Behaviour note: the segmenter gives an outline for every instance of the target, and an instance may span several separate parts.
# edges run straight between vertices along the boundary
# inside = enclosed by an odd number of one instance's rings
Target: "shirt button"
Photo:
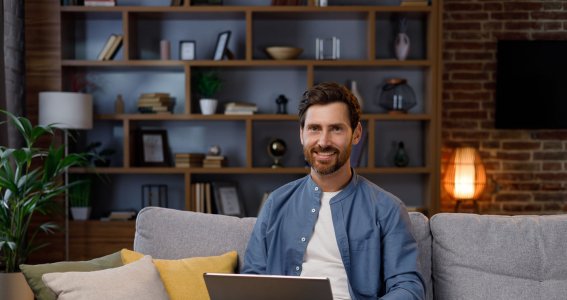
[[[311,212],[314,213],[316,212],[316,209],[314,208],[312,208]]]
[[[320,189],[317,187],[315,187],[314,190],[317,191]]]
[[[306,240],[305,236],[304,238],[303,236],[301,239],[302,242],[305,242]]]
[[[301,267],[297,266],[295,267],[296,271],[299,271],[301,269],[299,268]]]

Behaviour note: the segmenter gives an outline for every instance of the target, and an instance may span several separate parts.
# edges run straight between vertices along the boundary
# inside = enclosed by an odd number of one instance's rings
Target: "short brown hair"
[[[309,107],[313,105],[323,105],[337,102],[341,102],[347,105],[349,112],[349,118],[351,127],[354,131],[360,120],[361,111],[360,106],[356,98],[345,86],[332,82],[324,82],[314,86],[306,91],[303,95],[303,98],[299,105],[299,116],[301,129],[303,128],[305,123],[305,114]]]

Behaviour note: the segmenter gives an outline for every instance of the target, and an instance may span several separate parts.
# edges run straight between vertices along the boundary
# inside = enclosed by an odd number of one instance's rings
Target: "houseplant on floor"
[[[38,146],[38,139],[52,138],[55,126],[33,126],[28,119],[0,110],[20,133],[26,145],[20,148],[10,148],[0,145],[0,276],[0,299],[26,299],[15,294],[13,281],[5,282],[19,275],[27,288],[24,278],[19,271],[19,265],[27,261],[29,254],[40,249],[44,246],[34,243],[34,239],[39,232],[51,232],[57,228],[55,224],[48,222],[41,224],[36,228],[30,228],[30,222],[35,214],[47,214],[55,211],[59,206],[55,200],[69,188],[62,179],[65,172],[71,167],[84,165],[88,161],[85,154],[74,153],[64,156],[64,146],[54,146],[52,142],[48,148]]]

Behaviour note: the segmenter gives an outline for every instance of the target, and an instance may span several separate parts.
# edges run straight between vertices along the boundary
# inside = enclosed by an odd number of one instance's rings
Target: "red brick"
[[[491,133],[492,140],[493,139],[497,140],[514,139],[522,139],[524,138],[524,134],[522,132],[518,131],[509,131],[501,130],[499,131],[495,131]]]
[[[539,142],[503,142],[502,149],[515,150],[528,150],[541,149],[541,143]]]
[[[537,212],[542,211],[543,207],[541,204],[534,203],[530,203],[524,206],[524,211],[526,212],[530,212],[532,211]]]
[[[499,149],[500,147],[500,142],[496,141],[485,141],[481,143],[483,149]]]
[[[494,39],[499,40],[526,40],[530,38],[530,34],[527,32],[493,32],[492,34]]]
[[[487,172],[492,171],[499,171],[501,170],[501,166],[500,162],[484,161],[483,163]]]
[[[480,108],[479,103],[477,102],[464,101],[461,101],[457,102],[445,102],[443,105],[444,110],[448,110],[448,111],[456,109],[477,110]]]
[[[539,131],[532,133],[532,138],[535,139],[540,139],[544,140],[548,139],[555,140],[567,140],[567,130],[563,130],[561,131]]]
[[[483,9],[486,11],[500,11],[504,8],[503,7],[502,3],[498,2],[492,2],[490,3],[486,3],[482,4],[484,5]]]
[[[468,83],[460,82],[456,83],[448,82],[450,83],[445,83],[443,84],[443,88],[447,90],[477,90],[481,88],[481,84],[472,82],[466,82]]]
[[[459,91],[452,93],[455,101],[456,100],[488,100],[492,99],[492,93],[484,92],[463,92]]]
[[[562,165],[561,163],[553,162],[545,162],[543,163],[542,164],[542,170],[545,171],[561,171],[562,169]]]
[[[450,20],[463,21],[481,21],[488,20],[489,18],[489,14],[485,12],[461,12],[457,13],[450,13],[449,16]]]
[[[520,163],[514,163],[507,162],[503,163],[503,170],[506,171],[538,171],[542,168],[540,163],[526,163],[528,162]]]
[[[456,111],[452,112],[449,112],[449,114],[450,118],[455,119],[472,119],[481,120],[486,118],[486,112],[484,111]]]
[[[452,134],[453,139],[465,140],[469,140],[471,139],[475,140],[482,139],[487,139],[489,135],[487,132],[481,132],[461,131],[453,131]]]
[[[496,156],[498,159],[505,160],[525,161],[530,160],[531,156],[531,154],[530,153],[522,152],[504,152],[498,151]]]
[[[504,28],[508,30],[541,30],[543,27],[543,23],[539,22],[507,22],[504,24]]]
[[[535,175],[534,173],[534,178],[539,180],[548,181],[563,181],[567,180],[567,173],[536,173]]]
[[[455,30],[470,31],[475,30],[477,31],[481,29],[481,24],[477,22],[448,22],[444,23],[444,30]]]
[[[530,13],[526,12],[492,12],[491,15],[492,19],[497,20],[516,20],[529,19]]]
[[[554,12],[544,11],[540,12],[536,11],[537,12],[531,12],[530,15],[532,19],[539,20],[563,20],[567,19],[567,12],[564,11],[560,12]]]
[[[481,63],[445,63],[444,65],[445,71],[456,71],[454,70],[463,71],[479,71],[483,70],[483,64]]]
[[[560,211],[562,208],[562,204],[558,203],[545,203],[543,209],[547,211]]]
[[[525,10],[532,11],[542,10],[543,9],[543,5],[542,3],[534,2],[519,2],[509,1],[507,2],[503,2],[504,6],[505,11]]]
[[[544,151],[545,150],[558,150],[563,149],[563,146],[561,142],[557,141],[547,141],[542,143]]]
[[[563,26],[562,27],[562,23],[558,22],[546,22],[542,24],[544,25],[543,26],[544,30],[561,30]]]
[[[455,11],[478,11],[483,10],[483,8],[482,4],[476,3],[445,3],[444,6],[444,11],[448,12]]]
[[[533,33],[532,34],[532,38],[536,40],[566,40],[567,38],[567,32],[555,32],[539,33],[535,32]]]
[[[567,160],[567,153],[565,152],[534,152],[534,160],[558,160],[562,161]]]
[[[484,51],[486,52],[468,52],[456,53],[455,55],[455,59],[458,60],[493,60],[495,56],[495,54],[488,52]]]
[[[544,7],[544,10],[561,10],[562,8],[567,9],[567,4],[565,7],[561,4],[563,3],[555,2],[545,2],[543,3]]]
[[[536,183],[502,183],[498,186],[500,187],[502,191],[528,191],[539,190],[540,188],[540,184]]]
[[[451,39],[456,40],[467,40],[465,41],[478,40],[485,39],[489,36],[485,33],[477,32],[451,32],[450,35]]]
[[[554,192],[542,193],[536,193],[538,192],[534,193],[534,201],[540,201],[538,202],[545,201],[566,201],[567,199],[567,194],[563,193]]]
[[[483,30],[488,31],[497,30],[501,30],[503,27],[503,23],[501,22],[486,22],[482,24]]]
[[[494,173],[493,178],[498,181],[530,181],[534,180],[534,174],[532,173],[501,173],[499,174],[495,174]]]
[[[443,46],[443,50],[445,51],[452,50],[460,50],[458,51],[465,50],[469,51],[474,50],[485,50],[485,43],[477,42],[464,42],[460,41],[454,42],[449,42],[445,41]]]
[[[478,129],[478,123],[474,121],[467,121],[447,120],[443,120],[442,123],[442,128],[445,129]]]
[[[541,190],[548,191],[562,191],[565,189],[562,183],[554,183],[546,182],[541,185]]]
[[[489,77],[487,73],[453,73],[451,77],[452,77],[452,80],[486,80],[490,79],[487,77]]]
[[[530,201],[532,198],[530,194],[526,193],[500,193],[495,196],[495,201],[502,202],[511,202],[509,201],[525,202]]]

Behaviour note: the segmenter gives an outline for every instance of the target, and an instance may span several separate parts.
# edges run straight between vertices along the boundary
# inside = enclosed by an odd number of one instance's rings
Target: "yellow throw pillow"
[[[203,273],[207,272],[222,273],[234,273],[237,263],[237,251],[231,251],[219,256],[186,258],[177,260],[153,259],[153,262],[159,273],[168,294],[171,300],[192,299],[197,300],[204,299],[208,300],[210,299],[203,277]],[[142,258],[144,254],[126,249],[122,249],[121,254],[123,263],[126,264],[136,261]]]

